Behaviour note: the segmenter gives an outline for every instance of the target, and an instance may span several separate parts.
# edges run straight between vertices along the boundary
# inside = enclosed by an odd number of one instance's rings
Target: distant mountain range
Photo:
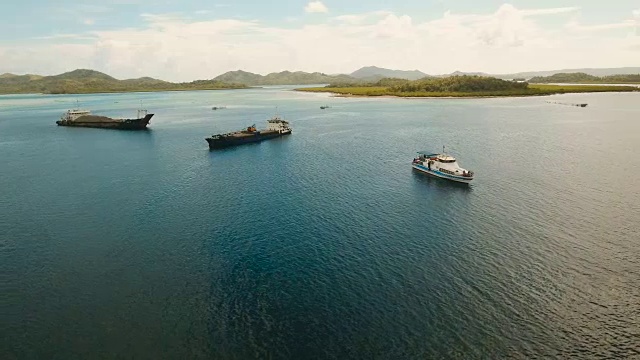
[[[539,76],[529,79],[529,83],[559,83],[582,84],[636,84],[640,83],[640,74],[621,74],[598,77],[584,73],[558,73],[553,75],[544,77],[545,76]]]
[[[248,85],[295,85],[337,83],[375,82],[385,78],[396,78],[412,80],[416,80],[428,76],[428,75],[417,70],[410,71],[386,69],[373,66],[364,67],[348,75],[344,74],[330,75],[318,72],[311,73],[299,71],[295,72],[286,71],[269,74],[265,76],[240,70],[227,72],[213,79],[224,82],[237,83]]]
[[[527,79],[535,77],[544,77],[562,73],[582,73],[593,76],[598,77],[617,75],[640,74],[640,67],[599,68],[589,68],[569,69],[542,71],[538,71],[522,72],[510,74],[493,74],[482,72],[465,72],[457,71],[447,74],[433,75],[429,75],[418,70],[409,71],[385,69],[372,66],[364,67],[350,74],[351,77],[362,80],[373,81],[377,81],[383,78],[397,78],[402,79],[415,80],[427,77],[443,77],[469,75],[486,76],[494,77],[504,79],[511,79],[520,78]]]
[[[227,83],[236,83],[248,85],[295,85],[318,84],[341,82],[352,82],[355,80],[347,75],[329,75],[317,72],[311,73],[299,71],[295,72],[286,71],[275,73],[271,73],[265,76],[240,70],[225,73],[214,78],[215,80]]]
[[[108,75],[94,70],[80,69],[54,76],[43,76],[30,74],[16,75],[7,73],[0,75],[0,94],[31,93],[49,93],[54,94],[75,93],[122,92],[147,91],[197,90],[242,88],[247,86],[268,85],[346,84],[371,83],[386,78],[414,80],[430,77],[443,77],[461,75],[474,75],[489,76],[504,79],[530,79],[544,77],[548,77],[557,74],[577,73],[597,77],[604,77],[618,75],[640,74],[640,67],[607,68],[593,69],[571,69],[548,71],[539,71],[500,75],[474,72],[470,73],[457,71],[450,74],[432,76],[417,70],[397,70],[368,66],[348,74],[330,75],[318,72],[311,73],[298,71],[294,72],[286,71],[262,75],[240,70],[227,72],[210,80],[198,80],[186,83],[174,83],[147,77],[123,80],[119,80]],[[588,78],[580,78],[583,82],[596,81]],[[614,80],[610,78],[597,80],[598,82]],[[572,79],[574,77],[562,75],[566,78]],[[615,80],[624,81],[621,76]]]
[[[545,71],[538,71],[522,72],[510,74],[492,74],[480,72],[463,72],[457,71],[450,74],[438,75],[438,77],[443,77],[455,75],[470,75],[489,76],[504,79],[518,79],[516,78],[529,79],[535,77],[545,77],[563,73],[582,73],[593,76],[599,77],[617,75],[640,74],[640,67],[622,67],[618,68],[594,68],[572,69],[553,70]]]
[[[416,80],[429,76],[421,71],[415,70],[408,71],[402,70],[396,70],[381,68],[374,66],[369,66],[358,69],[349,75],[356,79],[374,82],[384,78],[394,78],[412,80]]]
[[[488,76],[503,79],[529,79],[534,77],[547,76],[560,73],[585,73],[589,75],[601,77],[613,75],[640,74],[640,67],[607,68],[595,69],[577,69],[523,72],[511,74],[492,74],[480,72],[466,72],[456,71],[450,74],[430,75],[418,70],[398,70],[382,68],[374,66],[367,66],[348,74],[329,75],[317,72],[311,73],[298,71],[294,72],[285,71],[277,73],[271,73],[265,76],[240,70],[227,72],[213,79],[224,82],[250,85],[289,85],[322,84],[328,83],[335,84],[343,84],[363,82],[376,82],[384,78],[391,78],[411,80],[416,80],[429,77],[442,77],[468,75]]]
[[[640,67],[621,67],[617,68],[590,68],[568,69],[545,71],[540,71],[522,72],[513,74],[501,75],[490,75],[495,77],[512,79],[513,78],[523,78],[527,79],[535,77],[544,77],[562,73],[582,73],[593,76],[599,77],[615,75],[619,75],[640,74]]]
[[[242,88],[247,86],[236,84],[229,84],[214,80],[200,80],[187,83],[172,83],[148,77],[144,77],[136,79],[119,80],[98,71],[83,69],[73,71],[53,76],[25,75],[4,74],[0,75],[0,94],[35,93],[61,94],[84,93],[115,92],[154,91],[189,90],[198,90],[232,88]]]

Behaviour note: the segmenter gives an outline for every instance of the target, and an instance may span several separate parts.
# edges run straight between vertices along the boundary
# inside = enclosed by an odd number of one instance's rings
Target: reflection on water
[[[231,91],[0,97],[0,358],[96,358],[104,354],[126,358],[489,358],[638,358],[640,300],[640,227],[640,189],[635,181],[640,177],[640,94],[572,94],[558,99],[590,103],[588,108],[544,106],[541,98],[426,100],[331,98],[332,112],[318,109],[329,101],[327,95],[295,93],[286,88]],[[57,127],[54,121],[76,100],[96,114],[115,115],[133,112],[141,103],[155,115],[147,132],[135,132]],[[294,129],[290,136],[207,153],[205,137],[263,123],[272,116],[276,105]],[[444,145],[477,175],[469,186],[410,170],[414,152]],[[229,106],[225,111],[211,112],[212,104]]]

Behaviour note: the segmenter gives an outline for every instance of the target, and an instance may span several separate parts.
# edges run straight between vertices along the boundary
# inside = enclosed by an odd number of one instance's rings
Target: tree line
[[[356,87],[386,87],[388,91],[401,93],[410,92],[451,93],[468,93],[517,90],[521,91],[528,89],[528,82],[509,81],[491,77],[472,75],[462,75],[460,76],[452,76],[440,78],[430,77],[412,81],[403,79],[388,78],[382,79],[376,82],[366,83],[345,83],[331,84],[327,87],[335,88]]]
[[[591,75],[584,73],[560,73],[549,76],[543,77],[540,76],[531,78],[529,83],[567,83],[590,84],[631,84],[640,83],[640,74],[623,74],[606,76],[600,77]]]

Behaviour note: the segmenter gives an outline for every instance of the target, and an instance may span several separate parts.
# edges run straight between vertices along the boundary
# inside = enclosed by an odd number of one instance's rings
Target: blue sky
[[[640,0],[592,1],[523,0],[501,1],[442,0],[436,1],[327,0],[319,1],[205,1],[199,0],[171,1],[129,0],[80,1],[56,0],[48,1],[26,0],[3,3],[0,7],[0,72],[53,74],[81,67],[104,71],[118,77],[153,76],[170,80],[188,80],[213,77],[223,72],[239,68],[264,73],[286,69],[334,73],[349,72],[366,65],[411,69],[417,68],[428,73],[442,73],[456,70],[471,71],[507,72],[570,67],[640,66]]]

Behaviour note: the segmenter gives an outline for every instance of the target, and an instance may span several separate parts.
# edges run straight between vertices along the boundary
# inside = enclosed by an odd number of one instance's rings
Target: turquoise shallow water
[[[635,358],[640,352],[640,94],[586,94],[539,98],[456,100],[350,99],[292,92],[287,87],[236,91],[56,96],[0,96],[0,359],[146,358],[382,358]],[[131,117],[140,103],[156,114],[147,133],[56,127],[54,121],[77,101],[98,114]],[[256,124],[261,128],[277,107],[295,130],[290,137],[216,152],[208,152],[205,136]],[[477,178],[469,188],[413,172],[409,164],[417,150],[440,150],[442,145],[459,158],[461,165],[475,171]],[[585,109],[545,103],[549,100],[590,103]],[[228,106],[226,110],[212,111],[210,106]]]

